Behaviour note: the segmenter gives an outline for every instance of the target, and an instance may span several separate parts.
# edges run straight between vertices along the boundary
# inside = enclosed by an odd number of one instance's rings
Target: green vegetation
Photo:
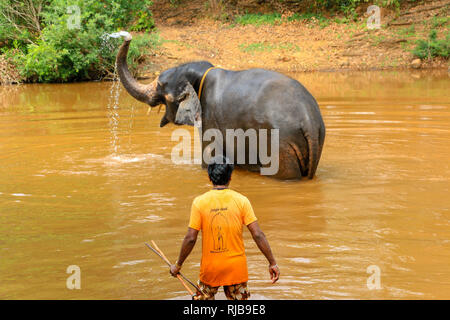
[[[235,20],[236,23],[242,25],[254,25],[258,26],[266,24],[271,25],[278,24],[282,21],[280,13],[274,12],[276,13],[263,14],[255,13],[257,14],[252,14],[248,13],[243,15],[237,16]]]
[[[437,17],[435,16],[430,20],[431,24],[431,28],[435,29],[436,28],[442,27],[448,25],[450,22],[450,17]]]
[[[397,32],[397,34],[408,38],[412,37],[416,35],[415,25],[413,23],[411,26],[404,28],[399,29]]]
[[[322,10],[324,9],[340,13],[343,13],[349,17],[355,18],[356,14],[355,10],[360,4],[367,3],[377,5],[381,7],[389,7],[398,10],[401,4],[408,2],[410,3],[419,0],[316,0],[311,2],[310,9],[315,10]],[[294,0],[299,2],[302,0]]]
[[[330,21],[330,20],[326,18],[322,15],[318,13],[312,13],[309,12],[305,13],[301,13],[303,14],[295,13],[287,18],[287,21],[298,21],[313,22],[317,22],[319,26],[319,27],[323,28],[329,25]]]
[[[432,30],[429,35],[428,39],[420,39],[416,41],[416,46],[413,50],[413,54],[418,57],[422,59],[430,59],[434,57],[441,57],[448,58],[450,55],[450,33],[449,31],[444,39],[438,39],[436,30]]]
[[[127,29],[135,31],[151,31],[154,27],[152,14],[148,8],[153,3],[148,0],[31,0],[20,2],[13,0],[3,0],[0,4],[0,49],[3,56],[3,60],[13,64],[20,74],[21,78],[28,82],[62,82],[100,79],[112,73],[114,69],[114,61],[121,39],[107,39],[104,35],[123,29]],[[154,33],[135,37],[130,49],[129,60],[131,69],[135,70],[137,64],[143,57],[147,49],[158,45],[159,41],[158,35]]]
[[[235,18],[235,23],[242,25],[253,25],[257,26],[266,25],[273,25],[280,24],[284,22],[299,21],[313,22],[317,22],[321,28],[325,27],[329,24],[329,20],[320,14],[316,13],[295,13],[288,17],[282,17],[280,13],[274,12],[276,13],[260,14],[252,14],[248,13],[243,15],[240,15]]]
[[[276,12],[263,14],[257,13],[248,13],[235,17],[235,23],[242,25],[273,25],[288,21],[312,21],[317,20],[320,27],[324,27],[328,25],[330,20],[322,15],[321,12],[327,11],[333,15],[336,14],[342,14],[345,16],[341,18],[335,18],[333,22],[340,23],[347,23],[357,20],[356,8],[363,3],[377,5],[381,7],[388,7],[398,10],[401,4],[406,2],[410,3],[419,0],[334,0],[294,0],[290,2],[297,2],[306,7],[306,13],[295,13],[291,16],[286,18],[282,17],[281,14]],[[285,0],[278,0],[282,3]]]
[[[282,43],[276,44],[265,42],[254,42],[256,43],[242,44],[239,45],[239,49],[244,52],[252,53],[259,52],[269,52],[275,50],[300,51],[300,47],[296,45],[289,42]]]

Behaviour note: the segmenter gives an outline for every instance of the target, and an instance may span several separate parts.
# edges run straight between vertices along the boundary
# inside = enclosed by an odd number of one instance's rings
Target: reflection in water
[[[245,235],[249,264],[250,288],[256,298],[290,299],[367,298],[450,298],[450,215],[449,211],[450,101],[447,94],[450,81],[446,73],[368,72],[364,73],[316,73],[295,75],[317,98],[327,126],[327,136],[321,161],[315,180],[296,182],[280,181],[239,170],[233,176],[232,187],[248,196],[276,255],[283,275],[278,285],[270,285],[266,262],[246,230]],[[0,88],[0,265],[1,298],[65,298],[171,299],[186,297],[183,287],[168,275],[168,269],[144,247],[144,241],[155,240],[171,260],[175,259],[187,226],[191,200],[209,188],[206,173],[197,165],[175,165],[170,160],[171,148],[178,143],[170,140],[174,126],[159,128],[160,115],[146,116],[146,105],[136,103],[128,94],[119,94],[118,83],[80,83],[63,85],[20,85],[9,91],[4,87]],[[81,267],[82,282],[80,291],[65,289],[68,265],[77,265]],[[182,269],[192,280],[197,277],[201,249],[199,244]],[[368,290],[366,268],[376,264],[381,270],[381,290]]]

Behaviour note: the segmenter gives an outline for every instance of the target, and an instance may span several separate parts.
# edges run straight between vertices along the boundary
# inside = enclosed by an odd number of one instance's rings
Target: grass
[[[433,29],[445,26],[450,23],[450,17],[434,17],[430,20],[431,28]]]
[[[351,20],[347,17],[341,17],[343,18],[336,17],[334,20],[335,23],[340,24],[347,24],[351,22]]]
[[[413,23],[411,26],[404,28],[399,29],[397,32],[398,35],[405,37],[414,37],[416,34],[415,26]]]
[[[270,52],[274,50],[281,50],[294,51],[296,52],[300,51],[300,47],[292,43],[288,42],[276,44],[271,43],[267,42],[254,42],[256,43],[242,44],[239,45],[239,49],[243,52],[252,53],[252,54],[256,52]]]
[[[372,36],[371,39],[373,40],[372,44],[373,46],[377,46],[382,42],[386,40],[386,36],[384,35],[374,35],[376,36]]]
[[[262,14],[258,13],[254,14],[253,13],[249,13],[242,15],[236,17],[235,21],[237,24],[244,25],[253,25],[257,26],[264,25],[273,25],[281,23],[282,19],[280,13],[274,12],[276,13]]]
[[[274,25],[284,23],[282,22],[301,21],[313,22],[317,21],[320,27],[323,28],[329,25],[330,21],[322,15],[314,13],[295,13],[288,17],[282,17],[280,13],[276,12],[272,13],[263,14],[257,13],[249,13],[242,15],[237,16],[235,19],[235,23],[241,25],[253,25],[257,26],[266,25]]]
[[[298,14],[300,13],[294,13],[294,14],[288,17],[287,20],[288,21],[310,21],[314,20],[321,21],[328,20],[320,14],[314,13],[304,13]]]

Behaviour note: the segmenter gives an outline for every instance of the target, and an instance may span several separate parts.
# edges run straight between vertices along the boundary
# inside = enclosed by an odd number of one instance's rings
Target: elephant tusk
[[[161,105],[159,105],[158,112],[159,115],[161,109]]]
[[[151,112],[151,107],[148,107],[148,109],[146,115],[148,116]]]

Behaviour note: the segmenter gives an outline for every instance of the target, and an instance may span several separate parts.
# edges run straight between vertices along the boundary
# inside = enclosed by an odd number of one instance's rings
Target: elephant
[[[117,71],[122,84],[130,95],[153,108],[161,104],[165,104],[165,112],[160,123],[160,128],[172,122],[176,125],[194,125],[200,122],[202,130],[215,129],[223,133],[228,129],[256,130],[265,129],[269,130],[278,129],[279,162],[277,171],[272,177],[284,180],[296,180],[306,177],[310,179],[314,177],[320,159],[325,138],[325,127],[319,107],[315,99],[300,82],[278,72],[257,68],[239,71],[233,71],[215,67],[207,61],[199,61],[187,63],[163,71],[149,84],[139,83],[130,73],[126,59],[132,37],[128,34],[120,47],[116,57]],[[248,153],[245,162],[237,165],[251,171],[260,171],[264,166],[259,159],[254,163],[248,163]],[[202,151],[208,146],[202,140]]]

